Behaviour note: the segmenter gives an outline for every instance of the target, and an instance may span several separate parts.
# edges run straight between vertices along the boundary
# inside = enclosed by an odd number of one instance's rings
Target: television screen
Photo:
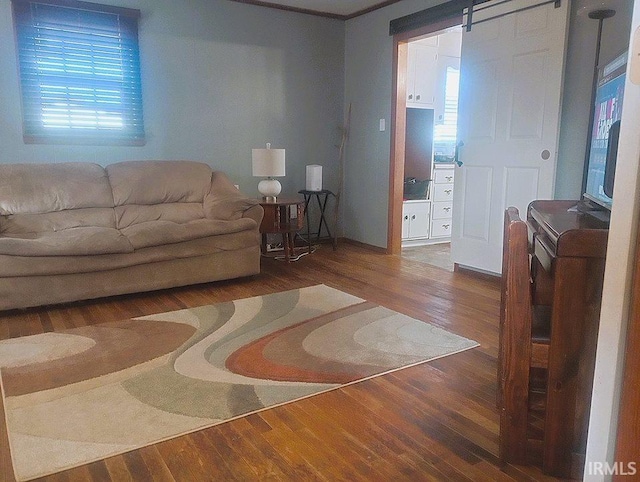
[[[617,154],[617,136],[619,132],[619,122],[621,115],[624,92],[627,53],[625,52],[600,70],[595,99],[594,119],[586,174],[584,197],[606,208],[611,209],[612,203],[612,195],[613,175],[615,168],[615,158]]]

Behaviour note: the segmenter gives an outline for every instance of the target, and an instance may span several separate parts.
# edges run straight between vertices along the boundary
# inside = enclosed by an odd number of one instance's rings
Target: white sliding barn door
[[[454,195],[452,243],[452,260],[460,265],[496,273],[501,273],[503,214],[507,206],[517,206],[522,216],[526,216],[526,207],[531,200],[553,198],[557,156],[558,134],[569,0],[562,0],[561,7],[555,8],[553,3],[510,14],[472,26],[471,32],[464,32],[461,65],[461,84],[458,122],[459,158],[464,164],[456,173]],[[484,8],[497,0],[477,6],[472,15],[473,22],[540,3],[540,0],[515,0],[490,8]]]

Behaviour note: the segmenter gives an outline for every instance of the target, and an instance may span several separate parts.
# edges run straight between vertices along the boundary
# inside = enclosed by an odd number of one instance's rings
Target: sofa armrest
[[[259,228],[260,224],[261,225],[264,214],[264,209],[258,204],[254,206],[243,212],[243,217],[247,217],[255,220]]]
[[[257,199],[248,198],[237,189],[222,172],[214,171],[212,175],[211,189],[205,198],[203,203],[205,214],[209,219],[234,220],[244,217],[254,218],[259,226],[262,219],[263,211]]]

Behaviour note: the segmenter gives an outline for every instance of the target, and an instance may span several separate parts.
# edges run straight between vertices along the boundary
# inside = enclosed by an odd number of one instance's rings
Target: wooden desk
[[[260,203],[264,210],[264,214],[260,229],[262,236],[262,253],[266,255],[266,235],[269,233],[278,233],[282,234],[285,260],[288,262],[294,254],[294,236],[296,232],[302,229],[304,221],[304,200],[298,199],[277,198],[275,201],[268,201],[262,200]]]
[[[548,474],[563,477],[581,478],[584,465],[599,319],[608,231],[608,224],[589,215],[573,210],[578,201],[534,201],[529,206],[527,214],[531,246],[533,254],[532,265],[539,263],[545,272],[532,271],[535,286],[536,277],[550,279],[549,298],[551,306],[551,327],[543,452],[543,471]]]

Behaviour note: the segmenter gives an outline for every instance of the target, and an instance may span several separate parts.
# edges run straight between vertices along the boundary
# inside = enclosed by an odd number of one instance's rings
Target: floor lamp
[[[585,160],[583,178],[583,191],[585,186],[587,178],[587,169],[593,135],[595,108],[595,99],[597,88],[598,79],[599,63],[603,24],[605,19],[613,17],[616,13],[614,9],[599,8],[589,11],[588,16],[591,19],[598,20],[598,28],[596,46],[596,51],[593,74],[589,120],[589,124],[586,149],[585,154]]]

